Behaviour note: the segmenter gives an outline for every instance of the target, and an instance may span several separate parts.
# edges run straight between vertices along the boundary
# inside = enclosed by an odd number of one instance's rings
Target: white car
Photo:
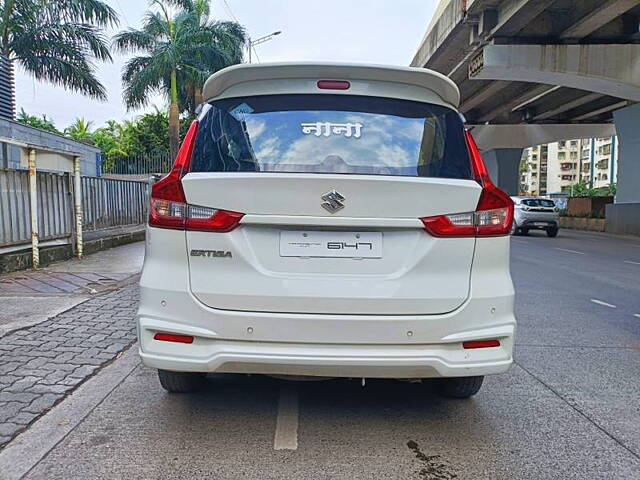
[[[517,235],[521,234],[526,235],[532,230],[545,230],[548,237],[557,237],[559,230],[559,209],[553,200],[540,197],[512,197],[514,204],[514,219],[512,227],[512,234]]]
[[[185,392],[200,387],[206,372],[326,377],[422,379],[436,377],[440,393],[453,397],[468,397],[478,392],[485,375],[505,372],[511,365],[515,331],[514,292],[509,270],[509,242],[514,202],[491,182],[478,151],[457,110],[459,91],[450,79],[426,69],[340,64],[283,64],[237,65],[214,74],[204,85],[205,106],[187,134],[171,173],[153,185],[137,323],[141,356],[145,365],[159,369],[161,385],[170,392]]]

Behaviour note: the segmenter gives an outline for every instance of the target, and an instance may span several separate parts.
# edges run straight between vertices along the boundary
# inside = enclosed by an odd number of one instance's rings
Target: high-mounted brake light
[[[319,89],[342,90],[348,90],[350,87],[350,81],[334,80],[320,80],[317,82],[317,86]]]
[[[149,225],[162,228],[195,231],[228,232],[235,228],[243,216],[241,213],[187,204],[181,181],[182,177],[188,173],[198,128],[198,122],[194,121],[189,128],[171,171],[152,186]]]
[[[493,184],[474,140],[469,131],[465,131],[465,137],[470,156],[472,171],[475,180],[481,185],[482,189],[478,203],[474,212],[470,212],[421,218],[427,232],[436,237],[472,237],[509,235],[513,221],[514,203],[508,195]]]

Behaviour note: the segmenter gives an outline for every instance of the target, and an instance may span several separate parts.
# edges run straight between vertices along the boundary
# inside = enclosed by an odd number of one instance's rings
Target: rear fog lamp
[[[499,340],[491,340],[469,341],[463,342],[463,348],[466,349],[489,348],[492,347],[499,347],[500,345]]]
[[[173,342],[190,344],[193,343],[194,338],[193,336],[165,333],[156,333],[154,336],[154,340]]]

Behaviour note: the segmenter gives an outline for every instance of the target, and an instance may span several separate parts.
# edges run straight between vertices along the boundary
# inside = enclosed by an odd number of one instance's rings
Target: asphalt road
[[[427,385],[370,380],[364,388],[357,382],[337,381],[296,383],[256,377],[211,376],[206,391],[191,395],[167,395],[160,388],[154,372],[138,365],[28,473],[27,479],[183,479],[289,478],[312,479],[640,479],[640,239],[564,231],[554,240],[538,234],[512,238],[512,272],[516,286],[519,327],[514,368],[507,374],[488,378],[480,393],[470,401],[440,400]]]

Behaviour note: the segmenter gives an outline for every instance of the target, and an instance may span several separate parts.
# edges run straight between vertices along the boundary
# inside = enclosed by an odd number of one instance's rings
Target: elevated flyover
[[[634,228],[640,233],[640,0],[442,0],[412,62],[412,66],[425,67],[441,72],[455,81],[461,92],[461,109],[469,124],[477,126],[475,132],[489,165],[501,186],[513,194],[518,188],[517,167],[522,147],[564,139],[607,136],[617,132],[619,137],[618,194],[610,216],[637,217]]]

